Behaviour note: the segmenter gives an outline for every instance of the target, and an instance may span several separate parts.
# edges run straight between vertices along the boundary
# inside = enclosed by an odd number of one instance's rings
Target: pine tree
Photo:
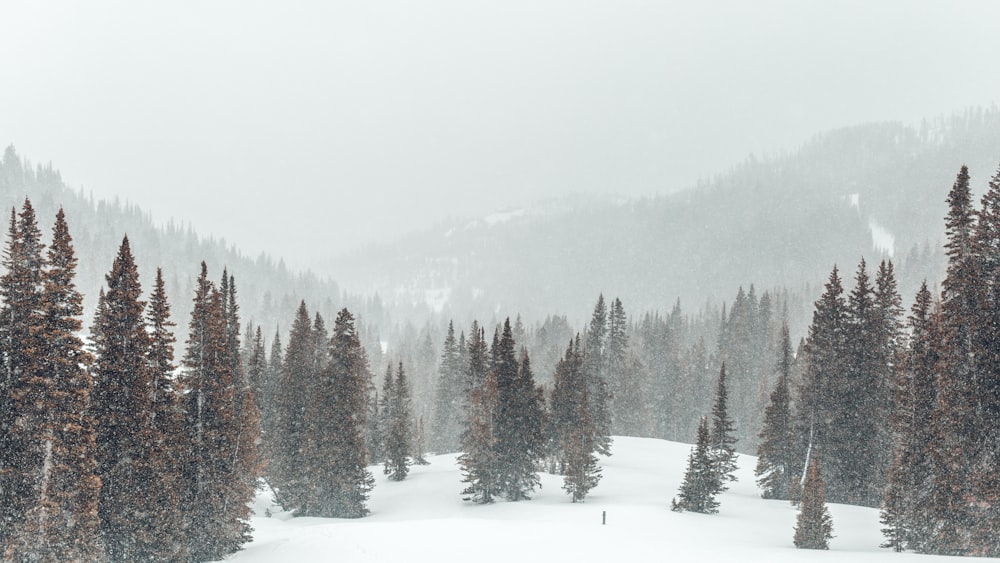
[[[36,501],[32,480],[25,476],[41,464],[37,450],[32,452],[21,427],[16,424],[24,398],[34,394],[28,382],[33,351],[43,349],[38,339],[41,325],[44,258],[40,232],[31,203],[27,198],[19,215],[12,208],[7,243],[2,261],[6,271],[0,279],[0,295],[3,299],[0,311],[0,343],[3,365],[0,374],[0,518],[4,519],[0,531],[0,547],[7,545],[10,540],[9,533],[23,522],[26,512]]]
[[[22,467],[24,480],[32,485],[32,496],[23,519],[14,526],[4,554],[4,560],[35,561],[103,560],[104,555],[99,533],[100,525],[96,503],[102,481],[96,476],[94,422],[87,409],[93,381],[83,367],[90,360],[77,334],[81,328],[82,299],[73,282],[77,262],[63,211],[57,213],[44,276],[37,341],[43,348],[26,353],[29,362],[22,377],[24,394],[16,393],[13,401],[21,423],[14,429],[30,460],[41,460],[41,466],[27,465]]]
[[[240,395],[245,388],[233,366],[240,364],[239,356],[231,344],[230,292],[223,293],[207,278],[207,267],[203,261],[196,286],[185,356],[182,384],[186,390],[184,402],[189,456],[185,461],[184,490],[184,506],[188,521],[188,547],[191,559],[202,560],[218,559],[239,549],[249,538],[250,529],[246,521],[253,492],[246,490],[246,465],[241,458],[239,448],[245,443],[240,434],[247,422],[241,418]]]
[[[270,453],[270,461],[267,468],[267,480],[276,497],[277,502],[286,510],[295,510],[302,505],[304,494],[302,454],[306,437],[306,412],[313,384],[318,375],[314,370],[314,341],[309,313],[303,300],[296,312],[274,394],[274,406],[267,448]],[[272,354],[272,365],[276,361]]]
[[[608,328],[608,339],[606,359],[608,380],[612,386],[610,392],[614,405],[612,416],[613,427],[615,435],[636,436],[644,435],[643,428],[648,415],[644,408],[647,385],[644,378],[645,371],[639,366],[637,361],[630,353],[629,341],[627,331],[628,325],[622,302],[615,297],[610,310]]]
[[[93,416],[97,423],[96,434],[98,471],[102,482],[99,507],[102,535],[111,561],[153,561],[172,550],[173,539],[160,536],[156,515],[160,507],[154,495],[145,494],[146,487],[161,488],[160,478],[168,477],[164,471],[169,453],[157,450],[160,440],[153,421],[154,384],[148,358],[150,338],[146,328],[139,276],[127,236],[123,241],[110,271],[106,276],[107,288],[99,321],[93,331],[101,336],[96,347],[95,374],[96,385],[92,403]]]
[[[593,421],[589,411],[589,402],[586,387],[582,386],[579,403],[576,409],[577,424],[569,429],[565,434],[562,447],[565,468],[563,489],[571,496],[573,503],[582,502],[592,488],[596,487],[601,478],[601,469],[598,463],[598,459],[594,453],[596,446],[594,438],[594,430]]]
[[[161,560],[186,561],[188,557],[185,542],[181,540],[185,527],[181,492],[183,488],[183,462],[188,444],[184,440],[184,416],[180,385],[175,375],[174,352],[175,337],[172,331],[175,324],[172,320],[162,270],[158,267],[153,290],[146,309],[146,322],[150,336],[147,361],[152,381],[152,391],[151,403],[154,435],[158,441],[154,449],[160,486],[149,492],[156,496],[159,540],[157,558]]]
[[[272,436],[275,432],[274,426],[276,415],[276,399],[278,383],[282,378],[282,363],[284,352],[280,335],[280,329],[276,329],[267,359],[265,382],[263,390],[264,400],[262,408],[262,414],[263,438],[262,447],[265,459],[265,467],[273,457],[271,450],[273,440]]]
[[[968,170],[963,166],[948,197],[949,210],[946,222],[948,268],[942,292],[940,335],[936,344],[937,354],[935,373],[936,402],[931,414],[931,494],[926,507],[935,521],[927,541],[927,550],[933,553],[952,555],[965,554],[969,549],[970,523],[975,520],[968,500],[976,496],[969,472],[976,463],[976,451],[982,426],[976,423],[979,394],[976,384],[976,353],[974,329],[981,304],[973,245],[974,212],[971,205]]]
[[[462,383],[464,370],[461,361],[462,352],[456,339],[453,323],[449,322],[448,330],[443,344],[440,363],[439,374],[435,396],[434,416],[431,437],[431,446],[436,453],[444,453],[456,451],[460,448],[461,421],[462,413],[466,406]]]
[[[794,538],[794,544],[797,548],[808,549],[828,549],[828,543],[832,536],[832,520],[826,507],[825,494],[825,486],[821,475],[819,461],[815,456],[810,462],[806,479],[803,485],[801,507],[797,520]]]
[[[485,337],[485,330],[474,321],[471,328],[467,351],[467,358],[468,362],[466,372],[465,392],[470,396],[467,404],[471,404],[471,393],[482,386],[486,379],[490,370],[490,352]]]
[[[680,488],[678,497],[672,501],[672,510],[679,512],[688,511],[709,514],[717,513],[719,504],[714,498],[722,488],[722,483],[719,479],[711,453],[709,426],[707,417],[703,417],[699,423],[696,444],[692,449],[688,459],[688,463],[684,478]]]
[[[540,483],[535,466],[544,456],[544,449],[541,391],[535,387],[527,351],[522,350],[520,363],[515,356],[515,345],[509,320],[506,318],[498,346],[494,353],[497,359],[494,369],[497,379],[498,401],[496,420],[497,447],[499,452],[498,479],[506,498],[512,501],[525,500]]]
[[[491,504],[501,492],[501,488],[497,470],[498,460],[496,421],[498,395],[495,372],[489,371],[482,382],[472,389],[468,417],[468,423],[462,437],[463,452],[458,458],[463,474],[462,482],[469,484],[462,492],[463,498],[479,504]],[[473,330],[473,341],[477,340],[480,331]],[[470,346],[470,351],[476,349]]]
[[[867,272],[866,262],[861,259],[855,278],[855,285],[848,298],[844,349],[845,371],[833,381],[835,402],[833,406],[834,421],[824,445],[823,460],[830,469],[831,478],[826,481],[832,497],[848,503],[875,506],[879,503],[883,483],[878,474],[885,470],[875,462],[881,458],[879,448],[888,446],[877,441],[882,431],[877,421],[884,417],[885,405],[880,396],[885,386],[886,366],[879,366],[879,340],[874,290]]]
[[[254,402],[257,406],[262,416],[262,428],[264,415],[269,409],[269,402],[268,389],[269,385],[268,376],[269,377],[266,347],[261,327],[257,326],[254,331],[251,338],[244,347],[250,350],[246,357],[245,367],[247,383],[252,391]]]
[[[412,424],[409,385],[402,362],[399,362],[394,379],[391,372],[387,374],[387,381],[392,381],[391,385],[386,387],[383,392],[387,398],[388,413],[386,417],[387,423],[385,441],[385,453],[384,472],[392,481],[401,481],[405,479],[409,471],[412,446],[411,439],[411,432]]]
[[[606,353],[608,324],[607,311],[603,295],[600,295],[594,310],[586,337],[583,360],[583,366],[592,406],[592,411],[596,432],[596,440],[599,453],[606,456],[611,456],[611,420],[610,403],[611,399],[607,384]]]
[[[905,549],[924,551],[934,517],[928,511],[928,491],[932,484],[930,480],[930,462],[928,448],[931,441],[931,412],[935,402],[934,369],[936,362],[934,316],[932,298],[925,281],[916,297],[909,319],[910,341],[903,366],[896,373],[892,387],[892,409],[889,421],[893,434],[893,464],[890,469],[882,510],[883,533],[886,537],[885,547],[890,547],[898,551]]]
[[[557,363],[554,376],[554,386],[551,398],[551,422],[552,432],[550,452],[558,462],[557,472],[565,475],[567,462],[566,449],[575,432],[586,431],[592,434],[579,440],[584,443],[588,441],[596,446],[596,440],[592,417],[588,426],[582,426],[580,418],[583,394],[586,388],[582,365],[582,353],[579,333],[574,340],[571,340],[563,358]]]
[[[368,514],[366,502],[374,481],[367,468],[367,445],[365,439],[366,418],[371,382],[367,358],[359,340],[353,315],[346,309],[342,309],[337,316],[322,375],[313,387],[306,414],[304,430],[307,437],[307,450],[303,456],[310,480],[308,498],[304,500],[296,514],[304,516],[359,518]]]
[[[729,417],[727,405],[728,397],[726,378],[726,367],[723,362],[720,371],[712,414],[712,424],[710,436],[710,456],[720,484],[720,492],[728,489],[727,483],[736,481],[735,471],[737,458],[736,449],[735,426],[733,420]]]
[[[974,369],[977,404],[974,436],[977,459],[970,464],[970,484],[973,492],[970,554],[995,556],[1000,555],[1000,539],[995,534],[1000,525],[1000,512],[996,508],[1000,503],[1000,477],[995,469],[1000,463],[1000,426],[996,422],[1000,417],[1000,347],[997,340],[997,328],[1000,324],[1000,202],[1000,169],[990,180],[982,199],[973,236],[974,261],[977,278],[970,290],[975,293],[978,302],[972,335],[975,358]]]
[[[755,470],[758,485],[762,490],[762,498],[790,500],[789,488],[793,480],[797,478],[795,471],[796,450],[789,389],[793,359],[789,333],[787,324],[783,324],[781,331],[781,355],[777,364],[778,378],[770,398],[770,403],[765,411],[764,426],[759,436],[761,441],[757,451],[758,460]]]
[[[816,302],[805,348],[806,366],[799,395],[801,408],[797,410],[798,426],[806,443],[802,446],[806,457],[802,460],[804,474],[811,459],[818,452],[823,452],[825,464],[836,445],[830,444],[839,437],[834,421],[839,419],[837,407],[845,400],[840,393],[842,386],[840,382],[846,370],[846,342],[847,306],[843,296],[843,288],[836,265],[830,275],[823,294]],[[827,477],[833,481],[837,475]]]
[[[366,438],[368,449],[368,459],[374,462],[385,461],[384,448],[384,435],[383,404],[382,397],[376,389],[370,395],[368,402],[368,407],[366,421]],[[391,363],[387,368],[388,374],[385,380],[391,380]]]
[[[887,486],[889,469],[892,464],[893,432],[889,421],[893,407],[893,388],[895,379],[903,368],[905,336],[903,327],[904,311],[895,276],[893,262],[884,260],[880,263],[876,276],[874,291],[874,338],[872,367],[874,383],[870,411],[876,424],[873,439],[875,466],[868,484],[866,503],[876,507]]]
[[[240,348],[240,322],[235,278],[224,268],[220,288],[225,322],[226,344],[226,359],[234,391],[234,431],[232,455],[234,479],[226,493],[233,504],[227,504],[228,516],[240,521],[240,535],[232,540],[229,550],[238,551],[243,543],[252,541],[252,528],[248,522],[251,515],[248,504],[255,497],[258,479],[261,475],[263,463],[257,447],[261,437],[261,415],[254,397],[254,392],[246,377],[242,352]],[[239,503],[243,498],[242,511]]]

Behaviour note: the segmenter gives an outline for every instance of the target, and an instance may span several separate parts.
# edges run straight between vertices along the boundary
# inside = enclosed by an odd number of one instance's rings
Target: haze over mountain
[[[695,188],[671,195],[646,198],[596,197],[563,197],[534,206],[513,208],[472,220],[445,222],[393,244],[377,245],[327,263],[344,286],[377,293],[389,303],[421,303],[458,314],[510,316],[519,312],[533,319],[550,312],[585,313],[598,292],[618,296],[634,311],[666,308],[678,298],[688,306],[729,299],[737,286],[755,284],[760,288],[818,286],[835,263],[850,271],[862,256],[875,265],[883,257],[893,258],[899,268],[903,297],[910,300],[922,278],[934,283],[944,267],[940,252],[945,196],[963,162],[972,170],[974,188],[980,193],[1000,161],[1000,109],[994,107],[912,125],[887,122],[844,128],[816,135],[797,150],[771,158],[750,158]]]
[[[141,206],[158,222],[191,223],[200,234],[238,242],[247,254],[282,256],[292,268],[315,267],[326,255],[396,238],[445,219],[487,215],[499,209],[532,205],[536,199],[583,193],[649,197],[686,188],[747,157],[790,149],[816,132],[880,120],[909,122],[999,100],[1000,76],[994,70],[1000,4],[990,1],[803,2],[796,0],[685,2],[605,1],[410,2],[403,0],[368,2],[172,2],[164,4],[9,0],[0,19],[0,49],[5,61],[0,100],[0,148],[14,142],[20,153],[57,164],[69,184],[106,201],[118,197]]]

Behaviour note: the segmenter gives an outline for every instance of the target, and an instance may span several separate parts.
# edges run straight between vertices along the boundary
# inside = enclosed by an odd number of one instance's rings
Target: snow
[[[446,287],[440,288],[428,289],[424,291],[424,301],[429,308],[436,313],[440,313],[448,302],[451,295],[451,288]]]
[[[891,258],[894,254],[895,238],[892,234],[873,219],[869,219],[869,226],[875,250],[885,253]]]
[[[671,513],[669,507],[681,480],[691,446],[662,440],[616,437],[612,457],[602,459],[603,479],[582,504],[573,504],[561,489],[562,477],[541,474],[543,487],[531,501],[477,505],[460,500],[461,481],[455,455],[431,456],[429,466],[414,466],[406,481],[390,482],[374,467],[377,483],[370,500],[371,516],[356,520],[293,518],[270,505],[263,493],[255,504],[255,541],[227,560],[238,562],[297,561],[379,562],[415,560],[440,562],[573,561],[627,562],[632,561],[849,561],[853,563],[945,560],[938,557],[893,552],[878,547],[882,540],[877,509],[830,504],[835,534],[830,551],[797,550],[791,543],[797,510],[785,501],[761,500],[751,474],[757,459],[750,456],[739,456],[738,482],[720,496],[720,514]],[[276,513],[269,518],[262,515],[267,508]],[[607,525],[600,524],[604,510],[607,514]]]
[[[854,209],[859,209],[860,199],[860,193],[854,193],[849,195],[850,204]]]
[[[488,227],[492,227],[496,225],[506,223],[514,219],[525,215],[528,211],[520,209],[515,209],[505,210],[492,213],[480,219]],[[466,224],[465,229],[471,229],[477,227],[481,221],[477,219]],[[445,235],[450,236],[450,232]]]

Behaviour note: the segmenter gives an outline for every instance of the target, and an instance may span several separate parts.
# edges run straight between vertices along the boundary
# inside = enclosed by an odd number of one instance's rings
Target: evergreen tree
[[[381,393],[378,397],[376,413],[377,423],[374,427],[374,431],[377,437],[378,443],[377,451],[380,453],[373,461],[383,463],[387,463],[388,459],[388,452],[386,448],[388,437],[388,431],[391,424],[392,410],[394,406],[393,399],[395,394],[394,390],[396,381],[392,364],[390,362],[386,367],[382,385]]]
[[[202,560],[218,559],[236,550],[249,539],[250,529],[247,522],[252,491],[246,491],[246,465],[241,459],[239,447],[246,442],[239,436],[247,421],[241,418],[247,411],[241,411],[240,396],[245,387],[234,367],[240,363],[231,344],[231,308],[227,307],[231,295],[220,291],[207,277],[207,266],[203,262],[196,286],[185,356],[182,384],[186,390],[184,404],[189,455],[185,463],[184,488],[184,507],[188,522],[188,548],[191,559]]]
[[[735,471],[737,458],[736,449],[735,426],[733,420],[729,417],[727,405],[728,399],[726,376],[726,367],[723,362],[720,371],[712,414],[712,424],[710,436],[710,456],[720,484],[720,492],[728,489],[726,483],[736,481]]]
[[[1000,213],[1000,169],[990,180],[982,199],[973,236],[973,245],[977,278],[969,292],[976,292],[978,303],[973,330],[975,393],[977,398],[975,428],[975,449],[977,458],[970,465],[970,484],[973,490],[971,537],[970,553],[978,555],[1000,556],[1000,540],[996,534],[1000,522],[1000,477],[995,469],[1000,463],[1000,426],[996,422],[1000,417],[1000,347],[997,336],[997,329],[1000,325]]]
[[[557,473],[566,474],[566,449],[574,433],[586,431],[592,434],[595,432],[592,417],[588,426],[582,426],[581,421],[583,395],[586,388],[582,365],[582,353],[579,333],[575,339],[570,341],[564,357],[557,363],[554,376],[554,385],[551,398],[551,424],[552,432],[550,452],[557,460]],[[581,448],[587,442],[596,443],[596,436],[580,438]]]
[[[263,414],[269,411],[269,399],[267,392],[269,385],[268,378],[269,374],[266,347],[261,327],[257,326],[251,338],[245,346],[250,351],[246,356],[245,366],[247,383],[252,391],[254,402],[257,406],[262,416],[262,427],[263,425]]]
[[[273,457],[271,450],[273,441],[272,434],[276,433],[274,427],[276,416],[276,399],[278,384],[282,377],[282,364],[284,352],[280,335],[280,329],[276,329],[267,359],[266,375],[264,379],[265,383],[263,390],[264,400],[261,410],[262,410],[263,441],[262,446],[267,464]]]
[[[803,485],[801,507],[797,520],[794,538],[794,544],[797,548],[808,549],[828,549],[828,542],[832,537],[832,520],[826,507],[824,482],[821,475],[819,460],[814,457],[810,462],[806,479]]]
[[[460,448],[461,418],[466,405],[462,382],[464,369],[461,360],[462,352],[456,339],[453,323],[449,322],[447,333],[442,349],[437,386],[435,393],[435,404],[431,440],[431,446],[436,453],[444,453],[456,451]]]
[[[366,502],[374,481],[367,468],[367,445],[365,439],[366,418],[371,382],[367,358],[359,340],[353,315],[345,308],[337,314],[324,370],[313,387],[305,420],[306,450],[302,456],[307,469],[309,497],[303,500],[296,514],[304,516],[347,518],[359,518],[368,514]]]
[[[463,499],[480,504],[491,504],[501,492],[501,488],[498,473],[498,456],[496,422],[498,395],[495,372],[488,371],[483,381],[472,389],[468,417],[468,423],[462,437],[463,452],[458,458],[463,474],[462,482],[469,485],[462,491]],[[479,349],[471,344],[481,338],[481,331],[477,331],[474,326],[472,343],[470,341],[470,352]]]
[[[481,387],[487,378],[491,363],[490,352],[485,337],[484,329],[474,321],[471,328],[467,351],[467,363],[465,392],[469,394],[469,404],[471,404],[471,395],[472,391]]]
[[[643,408],[645,401],[646,384],[643,377],[644,372],[630,353],[627,321],[621,299],[615,298],[612,303],[609,316],[606,361],[607,378],[612,387],[610,392],[614,405],[612,420],[615,435],[638,436],[644,435],[643,428],[647,414]]]
[[[275,495],[277,502],[286,510],[296,510],[303,501],[304,494],[302,454],[306,437],[306,412],[314,380],[319,377],[314,371],[314,341],[309,313],[303,300],[298,308],[293,322],[274,394],[273,414],[267,448],[271,456],[267,471],[267,480]],[[272,355],[272,364],[276,363]]]
[[[155,447],[160,486],[149,492],[157,497],[158,511],[156,515],[159,533],[167,535],[160,542],[160,549],[157,557],[161,560],[187,561],[188,557],[185,542],[181,541],[185,527],[181,492],[183,488],[183,462],[188,445],[184,439],[184,416],[180,385],[175,375],[174,350],[175,338],[173,332],[175,324],[172,320],[162,270],[158,267],[153,290],[146,308],[146,319],[149,335],[149,346],[147,357],[153,392],[151,400],[153,433],[158,441]]]
[[[876,276],[874,291],[874,338],[872,366],[874,377],[871,411],[875,425],[873,444],[875,467],[868,485],[866,504],[877,505],[887,486],[889,469],[893,460],[893,432],[890,421],[893,410],[893,387],[898,374],[903,370],[905,342],[904,323],[904,311],[895,276],[893,262],[884,260],[880,263]]]
[[[374,462],[385,459],[384,450],[384,434],[382,430],[384,426],[382,403],[382,397],[376,389],[370,395],[368,402],[368,407],[366,421],[366,437],[368,448],[368,459]],[[387,379],[391,379],[391,363],[387,368],[388,373]]]
[[[882,459],[880,447],[890,447],[878,440],[882,435],[882,425],[877,422],[885,417],[886,406],[881,396],[885,388],[886,366],[878,366],[880,338],[874,291],[869,278],[865,261],[861,259],[855,278],[855,286],[848,297],[844,349],[845,371],[832,381],[836,403],[832,405],[834,418],[825,443],[823,460],[830,469],[827,485],[832,497],[845,502],[877,507],[884,482],[880,475],[884,470],[877,461]]]
[[[609,403],[611,399],[607,384],[606,353],[608,325],[607,310],[603,296],[600,295],[594,310],[586,337],[583,360],[583,367],[592,407],[592,414],[596,431],[596,441],[599,453],[606,456],[611,456],[611,415]]]
[[[930,487],[930,462],[928,448],[931,441],[931,412],[935,402],[934,369],[936,361],[934,318],[932,297],[925,281],[916,297],[909,319],[910,341],[902,368],[897,371],[892,387],[893,405],[889,421],[893,434],[893,464],[889,471],[888,484],[883,502],[882,514],[883,532],[887,538],[884,547],[891,547],[898,551],[905,549],[923,551],[934,517],[927,512],[928,494]]]
[[[411,437],[412,422],[409,385],[402,362],[399,362],[394,379],[391,372],[387,374],[387,381],[393,382],[383,390],[387,398],[387,422],[384,448],[385,452],[384,472],[391,480],[400,481],[405,479],[409,471],[409,467],[412,463],[410,457],[412,448]]]
[[[587,391],[585,386],[581,386],[579,402],[576,408],[576,415],[577,423],[565,432],[562,447],[564,463],[564,483],[562,488],[571,496],[573,503],[582,502],[591,489],[596,487],[601,478],[601,469],[598,463],[598,459],[594,453],[595,447],[593,421],[589,411],[589,403]]]
[[[722,485],[712,459],[708,419],[703,416],[698,428],[696,444],[692,449],[688,459],[688,463],[684,478],[680,488],[678,497],[672,501],[672,511],[689,511],[710,514],[717,513],[719,504],[714,497],[721,491]]]
[[[783,324],[781,331],[781,355],[777,364],[778,378],[770,398],[770,403],[765,411],[764,426],[759,436],[761,441],[757,451],[758,460],[755,470],[758,485],[762,490],[762,498],[790,500],[789,490],[792,480],[796,479],[795,470],[796,450],[789,389],[793,360],[790,339],[787,324]]]
[[[240,322],[235,278],[224,268],[220,287],[225,323],[226,345],[226,358],[234,390],[235,434],[232,453],[234,464],[233,471],[236,477],[226,494],[232,500],[245,499],[244,505],[254,498],[263,463],[260,457],[258,446],[261,436],[261,414],[256,402],[253,389],[247,380],[240,344]],[[248,523],[250,512],[248,508],[244,511],[233,510],[231,514],[243,522],[241,534],[229,548],[236,552],[244,542],[252,541],[252,529]]]
[[[798,426],[805,442],[802,449],[805,453],[803,472],[817,452],[823,452],[825,464],[831,454],[827,451],[837,447],[829,443],[839,437],[834,421],[839,419],[837,407],[846,399],[840,393],[843,387],[840,383],[846,370],[846,340],[847,306],[843,296],[843,288],[836,265],[825,286],[824,292],[816,302],[805,348],[806,367],[803,376],[802,388],[799,393],[801,408],[797,410]]]
[[[157,516],[162,499],[146,493],[147,486],[158,491],[177,477],[164,470],[172,464],[165,457],[178,452],[165,452],[158,449],[161,439],[154,424],[152,399],[155,393],[152,369],[148,358],[151,342],[146,326],[139,276],[129,242],[126,236],[106,278],[107,288],[99,321],[93,331],[101,336],[96,346],[95,375],[96,385],[91,408],[96,421],[97,465],[102,484],[99,507],[102,536],[111,561],[151,561],[177,556],[174,537],[162,537]],[[176,504],[165,508],[176,510]]]
[[[948,268],[942,291],[940,335],[936,342],[937,356],[935,376],[936,402],[931,414],[931,494],[926,507],[934,522],[926,547],[932,553],[955,555],[967,553],[970,548],[971,524],[975,518],[968,499],[976,497],[970,472],[977,462],[976,450],[982,426],[977,423],[977,406],[980,402],[976,381],[976,350],[973,332],[980,306],[976,259],[973,250],[974,212],[971,205],[968,170],[963,166],[948,197],[949,210],[946,221]]]
[[[41,235],[31,203],[27,198],[19,215],[12,208],[7,243],[3,257],[3,265],[6,271],[0,279],[0,295],[3,299],[0,311],[0,350],[3,364],[0,373],[0,514],[3,524],[0,528],[0,548],[10,541],[9,533],[23,522],[27,508],[34,504],[35,495],[32,480],[25,477],[41,464],[36,447],[33,455],[23,433],[16,425],[21,401],[33,394],[28,382],[33,350],[42,350],[38,339],[41,326],[44,259]]]
[[[496,420],[497,447],[500,454],[498,460],[498,480],[507,499],[513,501],[529,499],[529,494],[540,484],[535,467],[537,462],[544,457],[544,448],[541,391],[535,387],[527,351],[522,350],[520,363],[515,356],[515,345],[509,319],[505,319],[497,350],[493,352],[497,359],[494,369],[497,379],[498,401]]]
[[[37,561],[103,560],[104,555],[99,533],[100,525],[97,506],[101,480],[96,476],[94,423],[87,409],[93,381],[83,367],[90,361],[77,334],[81,328],[82,298],[73,283],[77,262],[63,211],[57,214],[44,275],[37,343],[43,348],[27,352],[25,357],[30,360],[22,376],[23,383],[12,398],[20,423],[13,428],[16,438],[23,446],[28,459],[42,461],[40,466],[24,464],[21,468],[23,481],[31,484],[32,495],[23,519],[15,524],[4,552],[4,560]]]

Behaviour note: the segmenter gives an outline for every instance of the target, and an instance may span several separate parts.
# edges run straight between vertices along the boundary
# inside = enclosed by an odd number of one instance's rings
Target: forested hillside
[[[580,311],[600,292],[613,292],[637,310],[662,309],[679,298],[686,307],[724,299],[739,285],[800,288],[824,278],[831,263],[853,266],[863,255],[874,265],[886,254],[895,260],[902,294],[913,295],[922,279],[939,280],[944,270],[941,221],[942,187],[948,185],[962,163],[974,170],[973,191],[980,194],[1000,155],[1000,107],[971,111],[915,125],[879,123],[850,127],[821,134],[784,155],[750,158],[721,175],[676,194],[636,200],[605,197],[581,197],[551,201],[532,208],[507,210],[475,221],[455,220],[393,244],[371,247],[328,262],[344,286],[377,292],[389,303],[426,303],[458,315],[522,314],[535,319],[554,311]]]
[[[263,255],[253,258],[242,253],[237,246],[224,240],[202,237],[190,226],[171,221],[162,226],[154,223],[150,213],[126,202],[95,200],[83,192],[65,185],[58,170],[52,164],[34,165],[11,146],[5,150],[0,167],[0,209],[21,208],[26,197],[30,197],[41,224],[50,224],[60,206],[64,209],[68,223],[72,225],[75,244],[80,261],[76,282],[84,298],[85,327],[89,324],[105,274],[111,265],[123,236],[127,234],[134,249],[143,286],[150,288],[158,266],[163,268],[165,283],[177,315],[184,319],[189,314],[200,264],[204,259],[214,271],[227,267],[238,275],[240,303],[244,318],[262,326],[269,335],[291,316],[302,298],[332,318],[340,307],[348,304],[363,317],[379,317],[383,314],[376,302],[353,298],[342,293],[337,283],[309,273],[293,272],[286,267],[281,259]],[[183,341],[187,328],[179,327],[179,338]]]

